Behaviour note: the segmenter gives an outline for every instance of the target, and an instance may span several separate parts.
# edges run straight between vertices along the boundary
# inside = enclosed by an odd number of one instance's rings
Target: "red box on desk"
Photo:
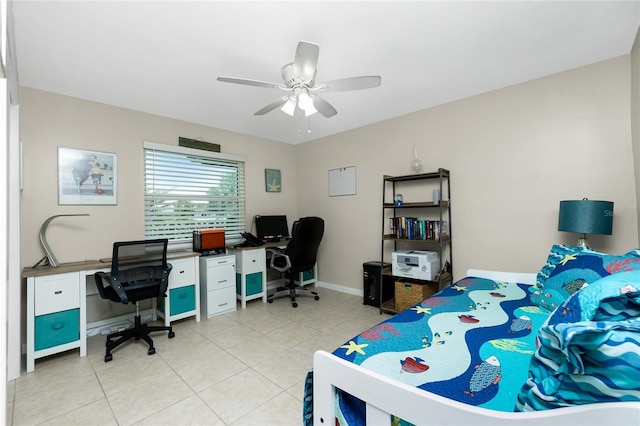
[[[207,230],[193,230],[193,251],[209,254],[225,253],[225,233],[224,229],[209,229]]]

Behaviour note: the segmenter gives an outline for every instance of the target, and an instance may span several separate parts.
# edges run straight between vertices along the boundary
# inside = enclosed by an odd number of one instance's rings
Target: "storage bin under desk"
[[[246,308],[246,301],[262,298],[264,304],[267,300],[266,283],[266,251],[264,247],[248,247],[229,249],[229,253],[235,255],[236,261],[236,298],[240,300],[242,309]]]
[[[186,312],[195,310],[195,285],[190,285],[169,290],[170,308],[170,315],[175,316]]]
[[[172,321],[195,316],[196,322],[200,322],[200,299],[199,288],[200,286],[198,257],[194,257],[171,259],[168,261],[172,265],[172,269],[169,275],[169,283],[166,297],[158,300],[159,315],[164,318],[165,326],[169,326]]]
[[[80,272],[75,271],[36,276],[27,276],[27,313],[26,372],[32,372],[35,367],[35,359],[72,349],[80,348],[80,356],[86,356],[86,340],[84,335],[86,331],[85,318],[85,287],[81,280]]]
[[[79,308],[37,316],[34,325],[34,345],[35,351],[38,351],[80,340],[80,333]]]

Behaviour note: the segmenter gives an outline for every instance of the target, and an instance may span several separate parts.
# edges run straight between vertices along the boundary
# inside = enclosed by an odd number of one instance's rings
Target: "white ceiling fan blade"
[[[305,82],[311,84],[315,77],[316,70],[319,53],[319,46],[316,44],[303,41],[300,41],[297,46],[294,64],[297,76],[298,76]]]
[[[333,106],[323,99],[316,95],[311,95],[312,101],[313,99],[313,104],[317,111],[321,113],[324,117],[329,118],[337,114],[337,112]]]
[[[269,88],[277,88],[287,90],[289,89],[286,86],[282,84],[255,80],[239,78],[230,77],[222,76],[217,77],[217,81],[239,84]]]
[[[280,98],[272,102],[258,111],[253,114],[256,115],[263,115],[275,109],[283,106],[287,101],[289,97],[288,95]]]
[[[328,91],[340,91],[359,90],[377,87],[381,84],[381,76],[360,76],[358,77],[353,77],[328,81],[315,86]]]

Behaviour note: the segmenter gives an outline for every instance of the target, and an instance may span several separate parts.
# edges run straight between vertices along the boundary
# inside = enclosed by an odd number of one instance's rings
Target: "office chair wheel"
[[[110,353],[109,355],[106,355],[104,359],[105,363],[106,362],[112,361],[113,357]]]
[[[273,299],[268,299],[268,301],[267,299],[268,303],[273,303]]]
[[[295,309],[298,305],[297,302],[292,302],[292,305]]]
[[[175,332],[171,331],[168,334],[168,338],[174,338],[175,336]]]
[[[314,298],[314,300],[317,300],[315,301],[319,300],[319,296],[316,295]]]
[[[148,351],[148,355],[152,355],[156,353],[156,352],[155,348],[149,348]]]

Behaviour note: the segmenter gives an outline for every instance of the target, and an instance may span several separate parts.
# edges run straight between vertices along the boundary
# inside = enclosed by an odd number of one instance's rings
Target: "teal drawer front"
[[[186,286],[178,288],[171,289],[169,293],[170,301],[170,315],[172,316],[180,314],[186,312],[191,311],[195,309],[195,286],[193,285],[191,286]]]
[[[79,308],[38,316],[35,319],[35,340],[34,345],[36,351],[68,343],[79,340],[80,336],[79,329]]]
[[[262,292],[262,272],[257,272],[250,274],[246,275],[246,292],[245,296],[250,296]],[[236,293],[241,296],[241,274],[236,274]]]
[[[262,292],[262,272],[258,272],[256,273],[246,275],[246,292],[247,296],[253,295]]]
[[[305,281],[310,280],[314,278],[314,270],[312,269],[303,272],[303,281]]]

